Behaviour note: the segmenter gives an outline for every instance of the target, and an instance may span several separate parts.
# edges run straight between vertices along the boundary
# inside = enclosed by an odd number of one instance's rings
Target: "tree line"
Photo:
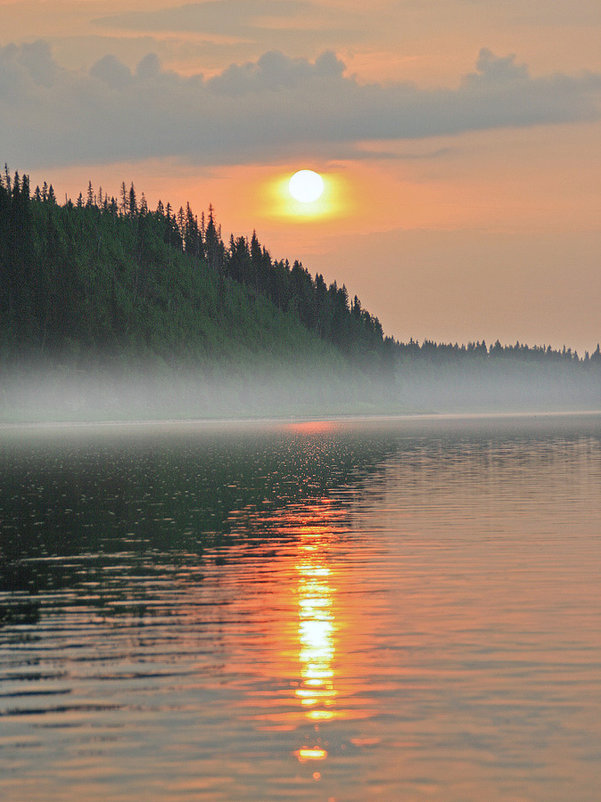
[[[294,321],[294,334],[306,344],[306,332],[310,333],[312,350],[318,341],[361,369],[390,374],[404,366],[523,362],[601,367],[601,349],[582,356],[566,347],[488,344],[481,340],[462,345],[439,343],[430,340],[401,342],[384,335],[381,322],[335,281],[328,285],[321,274],[312,275],[299,261],[275,260],[255,234],[224,239],[212,206],[198,217],[188,204],[176,210],[161,201],[151,210],[144,195],[122,182],[118,199],[89,183],[86,194],[59,205],[53,187],[45,183],[31,190],[28,176],[11,175],[6,166],[0,181],[0,355],[43,355],[66,350],[71,353],[128,351],[205,357],[248,347],[251,340],[268,350],[274,346],[269,338],[282,338],[294,350],[289,321]]]

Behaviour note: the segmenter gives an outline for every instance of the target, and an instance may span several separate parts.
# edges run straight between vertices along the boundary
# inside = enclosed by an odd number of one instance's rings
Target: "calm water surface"
[[[524,800],[591,802],[601,794],[601,421],[600,415],[487,418],[431,418],[286,424],[176,424],[3,428],[0,437],[0,798],[17,802],[201,800]]]

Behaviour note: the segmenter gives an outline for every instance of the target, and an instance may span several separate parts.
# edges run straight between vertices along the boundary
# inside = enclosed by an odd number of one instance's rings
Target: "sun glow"
[[[309,222],[326,222],[348,215],[351,211],[351,190],[346,179],[338,173],[319,173],[309,170],[303,170],[293,173],[281,174],[264,183],[262,191],[265,212],[271,217],[304,223]]]

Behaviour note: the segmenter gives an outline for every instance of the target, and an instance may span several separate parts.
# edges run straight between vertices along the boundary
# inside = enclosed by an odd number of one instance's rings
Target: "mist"
[[[114,365],[75,370],[40,363],[4,368],[0,374],[0,423],[116,420],[310,418],[362,415],[540,412],[597,410],[601,408],[601,373],[594,364],[534,365],[519,362],[502,365],[478,364],[459,365],[403,364],[388,372],[351,369],[347,364],[319,366],[298,362],[285,367],[257,361],[242,368],[226,370],[222,366],[180,367],[145,365],[134,370]]]

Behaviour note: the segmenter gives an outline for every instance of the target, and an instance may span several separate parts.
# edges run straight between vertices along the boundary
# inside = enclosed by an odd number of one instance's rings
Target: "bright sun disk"
[[[324,190],[324,183],[322,177],[317,173],[311,170],[299,170],[290,178],[289,185],[289,191],[291,196],[296,200],[303,203],[310,203],[317,200],[322,194]]]

